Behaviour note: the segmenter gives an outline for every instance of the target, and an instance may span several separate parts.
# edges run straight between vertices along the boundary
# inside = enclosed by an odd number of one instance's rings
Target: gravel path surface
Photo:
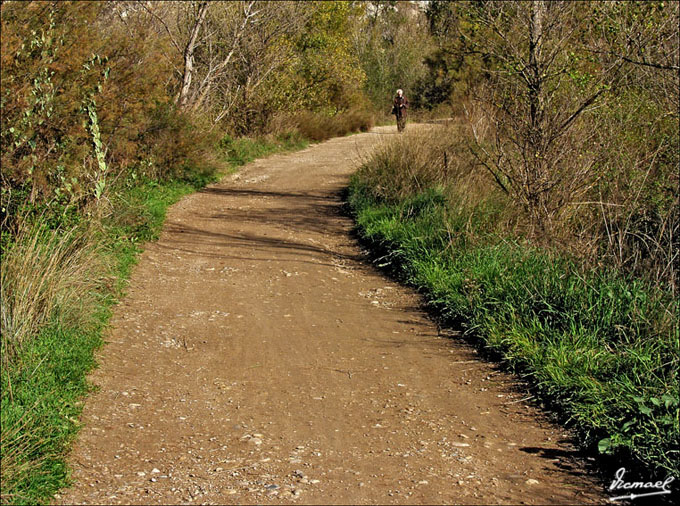
[[[420,309],[418,295],[388,279],[371,267],[351,234],[352,220],[342,214],[340,192],[364,155],[394,132],[394,127],[380,127],[369,133],[334,139],[293,154],[276,155],[244,167],[241,172],[188,197],[171,208],[160,240],[147,246],[131,278],[127,296],[116,309],[107,343],[99,352],[99,367],[90,378],[100,389],[88,399],[82,417],[84,425],[71,456],[74,485],[55,499],[61,504],[292,503],[545,504],[603,502],[598,485],[580,469],[562,431],[525,402],[513,378],[478,358],[472,349],[442,334]]]

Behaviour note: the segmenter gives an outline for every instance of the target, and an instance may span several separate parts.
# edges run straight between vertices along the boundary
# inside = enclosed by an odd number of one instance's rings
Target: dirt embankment
[[[341,214],[340,191],[364,154],[396,129],[384,127],[370,133],[335,139],[294,154],[274,156],[247,166],[240,173],[187,198],[171,208],[161,240],[148,246],[133,274],[127,297],[116,309],[107,345],[100,351],[100,367],[91,378],[101,389],[88,399],[82,418],[84,426],[72,455],[75,485],[56,498],[60,503],[396,503],[535,504],[603,502],[597,485],[578,469],[562,430],[549,424],[513,390],[513,378],[477,358],[472,349],[442,335],[421,311],[417,295],[380,275],[364,261],[364,255],[350,234],[352,221]]]

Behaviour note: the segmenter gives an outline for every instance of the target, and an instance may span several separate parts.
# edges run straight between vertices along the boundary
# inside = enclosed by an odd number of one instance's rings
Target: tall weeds
[[[87,324],[96,302],[95,290],[102,282],[102,266],[98,248],[88,231],[78,227],[66,231],[50,230],[41,220],[31,224],[24,224],[3,253],[3,259],[0,269],[0,285],[2,348],[3,369],[17,356],[17,352],[26,341],[37,334],[48,322],[58,320],[66,326],[83,326]]]
[[[416,195],[427,188],[446,185],[449,180],[460,177],[470,172],[468,163],[459,156],[464,150],[464,146],[460,144],[462,126],[458,124],[445,130],[435,125],[425,125],[418,129],[407,130],[404,134],[379,146],[372,155],[369,162],[361,168],[362,179],[370,183],[370,189],[377,198],[390,201]]]

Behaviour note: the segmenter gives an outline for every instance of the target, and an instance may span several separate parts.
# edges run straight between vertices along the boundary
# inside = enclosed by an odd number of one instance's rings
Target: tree
[[[478,128],[474,129],[476,140],[473,151],[501,188],[519,201],[527,212],[533,232],[548,236],[555,221],[568,203],[585,192],[597,177],[595,169],[601,153],[595,146],[595,133],[576,128],[581,117],[600,104],[621,67],[622,58],[601,62],[588,57],[577,44],[578,38],[588,21],[588,5],[571,2],[549,2],[534,0],[530,2],[491,2],[471,7],[475,18],[484,28],[484,40],[474,41],[478,48],[484,45],[490,80],[478,90],[477,102],[490,127],[493,140],[490,144]]]
[[[578,255],[607,262],[625,270],[666,283],[674,290],[679,259],[680,216],[678,210],[679,125],[677,107],[680,96],[679,2],[547,2],[536,0],[529,2],[459,2],[451,5],[431,2],[429,12],[431,30],[437,35],[438,52],[429,57],[440,80],[430,79],[430,90],[452,91],[465,75],[470,99],[465,108],[475,137],[469,147],[495,183],[523,208],[530,236],[547,241],[569,235],[581,245]]]
[[[449,103],[458,113],[462,112],[461,106],[469,97],[474,87],[485,79],[484,66],[489,67],[489,62],[481,61],[485,53],[474,46],[478,39],[476,33],[480,24],[475,22],[469,5],[461,2],[450,2],[443,0],[434,0],[429,2],[425,11],[429,26],[430,33],[436,46],[424,59],[428,72],[418,80],[414,97],[414,106],[431,109],[442,103]]]
[[[320,1],[308,3],[309,15],[302,30],[295,41],[295,60],[291,68],[297,77],[293,80],[296,90],[291,90],[292,99],[303,107],[332,114],[349,109],[358,100],[365,77],[358,58],[351,45],[351,38],[356,23],[361,12],[360,5],[349,2],[327,2]]]
[[[182,86],[177,101],[182,108],[186,108],[190,93],[194,67],[194,52],[198,37],[205,20],[209,5],[208,2],[201,2],[197,4],[195,9],[196,13],[191,24],[191,28],[189,37],[183,49],[184,69],[182,81]]]
[[[355,51],[359,56],[362,68],[366,76],[364,91],[374,105],[387,110],[396,89],[402,87],[410,98],[416,91],[417,83],[426,73],[425,58],[432,50],[432,41],[428,30],[427,19],[417,4],[409,2],[375,1],[366,3],[363,21],[355,35],[354,42]]]

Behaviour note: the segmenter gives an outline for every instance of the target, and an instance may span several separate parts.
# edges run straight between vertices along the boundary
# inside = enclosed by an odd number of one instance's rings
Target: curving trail
[[[369,133],[330,140],[297,153],[273,156],[250,164],[239,173],[186,198],[171,208],[160,241],[148,245],[133,273],[127,295],[115,312],[107,342],[98,355],[100,366],[91,377],[100,390],[88,398],[82,417],[84,425],[71,456],[74,485],[55,499],[62,504],[199,503],[377,503],[540,504],[602,502],[598,486],[580,469],[562,432],[524,402],[511,377],[479,359],[471,348],[441,335],[420,309],[417,295],[380,275],[365,259],[351,233],[352,221],[342,214],[340,192],[363,155],[396,129],[384,126]]]

